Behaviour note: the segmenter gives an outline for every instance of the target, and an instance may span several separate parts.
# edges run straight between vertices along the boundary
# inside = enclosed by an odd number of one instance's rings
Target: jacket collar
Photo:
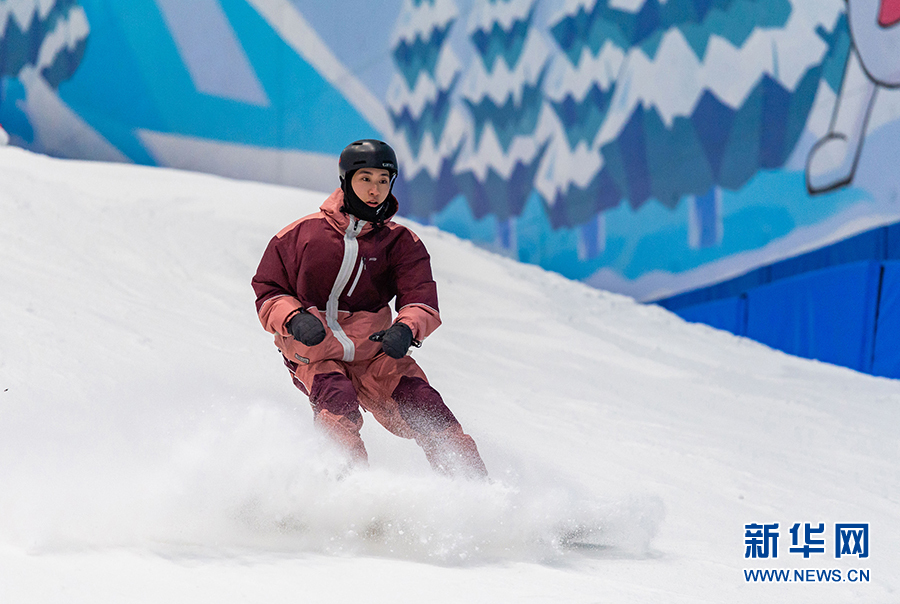
[[[355,216],[349,215],[341,211],[344,204],[344,195],[343,190],[339,187],[321,204],[320,209],[324,214],[329,223],[340,232],[344,233],[352,220],[358,220]],[[387,200],[389,207],[384,224],[388,224],[399,209],[399,204],[393,194],[390,194]],[[366,223],[360,233],[366,233],[375,227],[370,223]]]

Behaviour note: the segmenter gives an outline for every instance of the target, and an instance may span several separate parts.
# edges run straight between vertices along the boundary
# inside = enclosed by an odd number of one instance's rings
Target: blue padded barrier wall
[[[900,261],[889,261],[884,263],[883,275],[875,335],[874,355],[872,371],[874,375],[896,378],[900,378]]]
[[[846,264],[776,281],[748,292],[747,336],[788,353],[832,363],[867,372],[871,371],[873,338],[881,268],[881,263],[868,261]]]
[[[667,309],[680,314],[682,309],[729,297],[738,297],[743,293],[755,287],[769,282],[769,272],[768,267],[763,267],[745,274],[714,285],[680,294],[655,302]]]
[[[769,266],[769,280],[774,282],[780,279],[834,266],[855,262],[886,259],[888,231],[887,226],[870,231],[865,232],[817,250],[773,264]]]
[[[747,307],[747,301],[746,296],[740,296],[703,303],[674,311],[686,321],[703,323],[738,335],[745,335],[747,319],[746,315]]]
[[[900,260],[900,224],[894,224],[884,228],[887,230],[885,249],[885,260]]]
[[[724,298],[738,296],[758,286],[811,271],[849,263],[871,260],[900,260],[900,223],[868,231],[819,249],[769,265],[758,268],[737,277],[710,286],[676,295],[655,302],[663,307],[681,314],[679,309],[685,308]]]
[[[874,229],[823,248],[759,268],[724,282],[656,301],[688,321],[703,323],[739,335],[744,335],[789,353],[845,366],[884,377],[900,378],[900,223]]]

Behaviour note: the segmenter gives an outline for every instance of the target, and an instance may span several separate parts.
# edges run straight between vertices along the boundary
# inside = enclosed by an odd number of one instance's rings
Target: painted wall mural
[[[89,27],[83,8],[74,0],[60,0],[55,2],[0,2],[0,102],[0,123],[16,136],[17,141],[27,144],[35,143],[35,132],[30,119],[26,96],[35,104],[55,102],[56,93],[61,83],[72,77],[80,65],[89,33]]]
[[[818,142],[809,155],[807,170],[808,189],[812,193],[820,193],[846,185],[852,181],[866,132],[867,124],[878,90],[900,87],[900,2],[893,0],[849,0],[848,9],[852,44],[849,50],[844,76],[828,133]]]
[[[347,141],[380,136],[398,149],[403,169],[396,186],[402,212],[508,255],[608,289],[648,300],[694,289],[900,219],[900,176],[894,161],[900,135],[900,0],[422,0],[348,1],[336,4],[291,0],[0,0],[0,120],[14,144],[50,154],[179,167],[327,190],[336,187],[335,158]]]

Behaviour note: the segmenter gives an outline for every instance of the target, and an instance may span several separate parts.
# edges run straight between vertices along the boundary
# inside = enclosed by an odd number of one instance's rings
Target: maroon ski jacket
[[[377,226],[342,212],[343,190],[337,189],[324,202],[317,213],[305,217],[286,227],[270,241],[252,281],[259,319],[266,330],[274,334],[276,346],[288,360],[307,364],[326,359],[350,362],[372,358],[381,352],[381,344],[367,339],[373,333],[387,328],[393,323],[389,302],[395,298],[396,320],[409,325],[416,339],[422,341],[440,325],[436,284],[432,277],[430,258],[423,244],[411,230],[390,220],[399,206],[392,194],[387,200],[391,205],[388,219],[383,226]],[[285,328],[285,322],[302,307],[319,318],[326,327],[326,339],[319,345],[308,347],[293,339]]]

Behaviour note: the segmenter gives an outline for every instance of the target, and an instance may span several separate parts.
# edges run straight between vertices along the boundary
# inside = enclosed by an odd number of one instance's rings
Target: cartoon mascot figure
[[[900,86],[900,0],[847,0],[849,26],[852,42],[841,88],[828,132],[811,150],[807,164],[807,189],[812,194],[823,193],[843,186],[852,181],[865,134],[868,118],[879,87],[891,88]]]

